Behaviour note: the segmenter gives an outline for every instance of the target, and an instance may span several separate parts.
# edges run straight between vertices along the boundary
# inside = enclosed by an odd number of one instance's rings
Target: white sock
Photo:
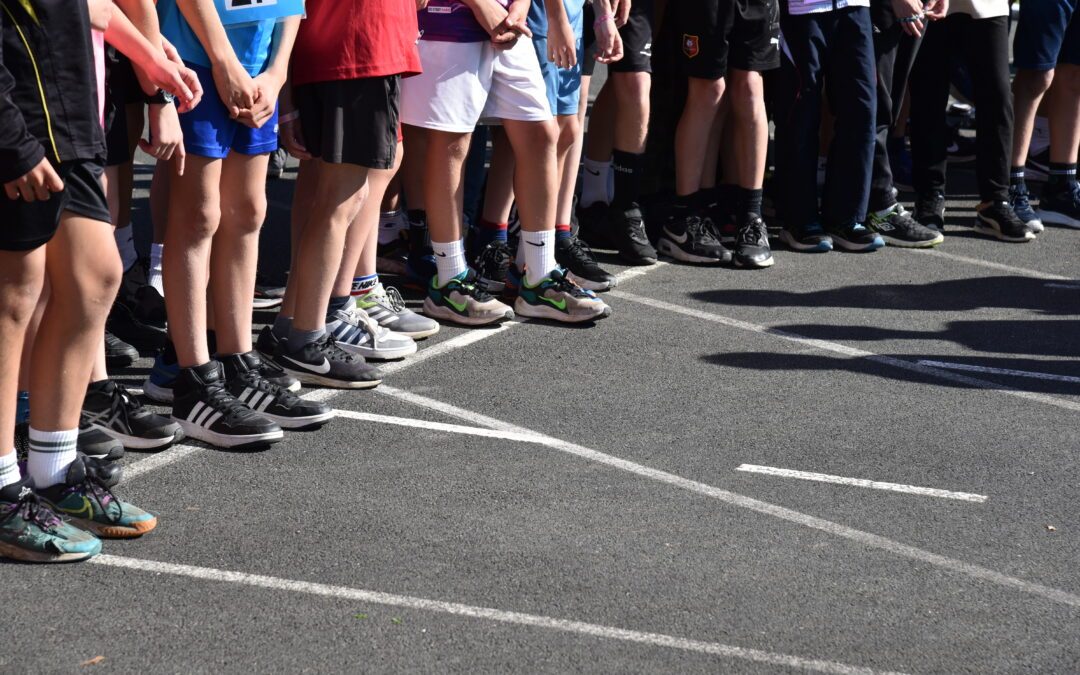
[[[551,273],[556,267],[554,246],[555,242],[555,230],[548,230],[537,232],[528,232],[523,230],[520,235],[524,246],[525,267],[526,281],[530,286],[534,286]]]
[[[380,213],[378,236],[378,244],[383,245],[391,243],[399,238],[401,231],[408,228],[408,221],[404,211],[389,211]]]
[[[66,471],[76,457],[78,429],[59,431],[40,431],[30,426],[29,433],[30,447],[28,461],[28,472],[36,488],[46,488],[64,481]]]
[[[1029,148],[1029,155],[1035,155],[1049,147],[1050,143],[1050,139],[1049,122],[1048,118],[1041,116],[1036,116]]]
[[[580,202],[580,206],[587,207],[599,202],[610,203],[613,190],[613,173],[611,169],[611,161],[600,162],[585,158],[583,162],[584,168],[582,176],[582,190]]]
[[[160,295],[164,296],[163,289],[162,260],[163,250],[163,244],[151,243],[150,256],[149,284],[157,290]]]
[[[114,235],[121,257],[124,271],[129,270],[138,260],[138,255],[135,249],[132,225],[121,228],[114,228]]]
[[[19,482],[21,478],[18,466],[17,455],[13,448],[9,453],[0,456],[0,488]]]
[[[467,268],[462,239],[446,243],[432,242],[432,246],[435,256],[438,273],[436,283],[440,287],[445,285],[453,278],[465,272]]]

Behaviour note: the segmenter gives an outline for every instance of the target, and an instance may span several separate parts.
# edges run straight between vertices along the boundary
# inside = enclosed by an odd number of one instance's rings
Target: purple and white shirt
[[[459,0],[430,0],[427,8],[418,12],[418,21],[422,40],[448,42],[487,42],[491,37],[477,20],[469,6]],[[496,0],[502,7],[507,7],[510,0]]]

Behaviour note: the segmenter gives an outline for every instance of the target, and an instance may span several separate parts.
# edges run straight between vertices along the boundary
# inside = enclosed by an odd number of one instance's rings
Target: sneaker
[[[38,496],[54,511],[69,518],[72,524],[101,538],[131,538],[141,536],[153,530],[157,524],[157,519],[153,515],[115,497],[86,458],[77,456],[68,468],[63,482],[49,487],[37,489]]]
[[[609,220],[611,231],[614,235],[619,255],[622,259],[632,265],[651,265],[657,263],[657,252],[648,239],[641,210],[637,204],[631,203],[627,210],[610,210],[609,215]]]
[[[970,137],[960,134],[958,129],[952,131],[952,137],[949,145],[947,149],[949,163],[965,163],[973,161],[976,156],[976,148],[977,144],[974,137]]]
[[[899,247],[910,248],[928,248],[936,246],[944,240],[943,234],[920,224],[898,203],[885,215],[870,214],[867,223],[868,228],[879,234],[886,244]]]
[[[31,482],[28,477],[0,489],[0,557],[25,562],[51,563],[80,561],[92,557],[101,551],[101,542],[97,537],[66,522],[42,502],[31,486]]]
[[[579,223],[579,229],[578,236],[594,247],[604,249],[618,248],[612,239],[609,229],[609,219],[610,205],[603,202],[597,202],[587,207],[579,207],[576,212]]]
[[[1043,192],[1040,202],[1040,206],[1037,213],[1043,223],[1062,225],[1072,228],[1080,228],[1080,183],[1073,182],[1070,189],[1053,191],[1047,187]]]
[[[946,203],[944,195],[939,192],[933,192],[926,195],[917,195],[915,203],[914,218],[916,222],[933,231],[943,234],[945,225],[945,209]]]
[[[381,326],[398,334],[407,336],[415,340],[423,339],[438,333],[440,326],[437,322],[427,317],[419,315],[408,308],[398,290],[392,287],[384,287],[380,282],[373,289],[356,298],[356,307],[364,312]]]
[[[428,287],[428,293],[423,305],[423,310],[426,315],[434,319],[447,321],[468,326],[477,326],[486,325],[514,318],[514,311],[478,286],[476,272],[470,269],[464,277],[451,279],[446,285],[440,288],[436,284],[437,279],[433,277]]]
[[[714,228],[718,236],[719,241],[727,247],[735,244],[739,236],[740,229],[738,224],[736,215],[722,205],[718,205],[718,208],[708,208],[708,219],[714,224]]]
[[[1022,183],[1010,185],[1009,192],[1009,203],[1017,217],[1023,222],[1028,229],[1037,234],[1044,231],[1044,225],[1030,203],[1030,194],[1025,183],[1021,182]]]
[[[285,294],[286,288],[277,284],[262,283],[256,282],[252,307],[257,310],[260,309],[272,309],[281,305]]]
[[[346,389],[366,389],[378,386],[382,380],[382,375],[378,369],[365,361],[363,357],[345,350],[338,346],[332,335],[328,334],[318,341],[307,344],[296,350],[289,349],[287,342],[283,342],[274,361],[289,374],[304,384]]]
[[[769,267],[774,264],[768,237],[768,230],[762,218],[755,215],[748,215],[743,224],[739,229],[733,256],[734,263],[738,267],[757,269]]]
[[[148,262],[141,260],[127,271],[123,275],[116,299],[110,311],[108,322],[109,328],[114,334],[137,347],[153,349],[162,347],[167,340],[165,301],[156,289],[149,285],[147,278]]]
[[[410,337],[396,333],[380,326],[376,321],[355,307],[355,303],[350,302],[342,309],[328,314],[326,320],[326,331],[333,335],[337,344],[344,349],[368,359],[381,360],[391,360],[404,358],[415,353],[417,349],[415,341]]]
[[[593,291],[605,291],[614,288],[617,282],[616,277],[603,269],[596,262],[588,245],[577,237],[572,236],[564,239],[556,239],[555,246],[555,258],[557,263],[567,270],[567,278],[582,288]]]
[[[302,399],[294,394],[273,384],[261,375],[262,360],[256,351],[248,353],[224,356],[221,360],[228,392],[253,411],[277,424],[284,429],[312,428],[321,426],[334,417],[331,408],[324,403]]]
[[[380,274],[401,275],[406,274],[406,266],[409,256],[409,245],[408,232],[403,230],[390,242],[386,244],[381,243],[377,244],[376,263],[376,272]]]
[[[152,401],[161,404],[171,404],[173,400],[173,387],[180,370],[175,351],[170,342],[166,347],[158,352],[149,375],[143,384],[143,391],[145,396]]]
[[[832,239],[834,244],[850,252],[868,252],[878,250],[886,244],[881,236],[858,223],[842,227],[826,228]]]
[[[270,326],[264,326],[260,332],[255,345],[256,349],[262,356],[260,371],[262,377],[273,384],[291,392],[295,392],[301,390],[301,383],[295,378],[291,376],[273,360],[282,342],[274,334]]]
[[[87,423],[80,420],[77,442],[77,450],[89,457],[113,461],[121,459],[125,453],[123,444],[117,439],[103,431]]]
[[[477,273],[477,286],[495,297],[508,291],[508,276],[513,257],[510,247],[507,241],[497,239],[486,245],[477,255],[474,260],[474,268]]]
[[[730,262],[732,253],[721,244],[713,230],[711,221],[704,219],[697,213],[692,213],[681,219],[671,217],[663,226],[658,243],[659,252],[682,262],[702,264],[714,264]]]
[[[119,369],[128,367],[139,358],[139,352],[131,345],[121,340],[107,330],[104,337],[105,343],[106,364],[109,369]]]
[[[405,273],[408,279],[417,285],[426,286],[429,280],[437,274],[437,270],[434,253],[431,245],[430,234],[422,211],[412,210],[407,213],[409,218],[408,239],[409,250],[405,268]]]
[[[1050,168],[1049,145],[1037,153],[1029,153],[1025,165],[1025,179],[1037,182],[1046,182],[1049,177]]]
[[[121,384],[110,380],[102,383],[92,383],[88,388],[84,400],[80,419],[82,423],[102,431],[123,443],[125,447],[135,449],[161,449],[182,438],[183,434],[178,425],[163,416],[151,412]]]
[[[252,411],[226,389],[222,366],[214,360],[200,366],[181,369],[174,388],[175,395],[171,418],[181,426],[186,436],[222,448],[243,448],[267,445],[281,440],[284,436],[281,427],[266,417]]]
[[[825,231],[819,223],[814,222],[795,228],[784,228],[779,235],[781,239],[791,250],[802,252],[827,252],[833,250],[833,240]]]
[[[521,316],[551,320],[568,323],[577,323],[602,319],[611,315],[611,309],[591,291],[579,287],[565,275],[564,271],[557,268],[534,286],[529,285],[527,279],[523,278],[515,304],[515,311]]]
[[[994,202],[982,208],[976,207],[976,216],[974,226],[976,232],[994,237],[1002,241],[1013,243],[1025,243],[1036,238],[1034,233],[1028,229],[1011,208],[1008,202]]]

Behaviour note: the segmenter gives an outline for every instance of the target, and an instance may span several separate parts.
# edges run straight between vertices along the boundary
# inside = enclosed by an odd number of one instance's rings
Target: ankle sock
[[[349,303],[351,299],[351,295],[331,297],[328,303],[328,316],[334,312],[345,308]]]
[[[465,259],[463,242],[460,239],[445,243],[437,242],[432,242],[432,247],[434,252],[437,269],[437,275],[436,284],[441,287],[446,285],[450,280],[465,272],[468,268]]]
[[[737,187],[737,196],[736,205],[738,214],[751,214],[757,217],[761,216],[763,190],[759,188],[755,189],[749,189],[741,187]]]
[[[64,481],[66,470],[76,458],[76,452],[78,429],[55,431],[42,431],[29,427],[29,442],[28,473],[37,488],[46,488]]]
[[[620,210],[624,210],[639,201],[643,168],[644,154],[633,153],[615,150],[613,156],[614,193],[611,202],[614,207]]]
[[[400,233],[410,225],[403,211],[385,211],[380,214],[378,233],[378,244],[383,245],[392,243],[400,237]]]
[[[280,340],[284,340],[287,339],[291,328],[292,320],[292,316],[286,316],[281,313],[279,313],[275,318],[271,331],[274,336]]]
[[[560,224],[555,226],[555,241],[562,241],[572,239],[572,227],[568,224]]]
[[[526,280],[530,286],[535,285],[552,272],[556,267],[554,246],[555,238],[555,230],[548,230],[537,232],[530,232],[522,230],[521,235],[521,247],[523,247]]]
[[[698,191],[687,195],[676,195],[673,206],[676,217],[685,217],[689,212],[697,208],[701,201],[701,192]]]
[[[507,242],[509,223],[496,223],[483,218],[478,219],[478,226],[475,230],[478,247],[481,249],[494,241],[500,241]]]
[[[1049,166],[1049,174],[1047,188],[1050,192],[1057,192],[1065,190],[1071,190],[1071,185],[1077,182],[1077,163],[1071,163],[1067,164],[1051,162]]]
[[[1025,185],[1025,166],[1014,166],[1010,168],[1010,186],[1021,186]]]
[[[0,489],[20,481],[21,477],[18,465],[17,456],[15,450],[11,449],[8,453],[0,456]]]
[[[325,326],[309,331],[299,330],[292,326],[290,326],[287,339],[287,344],[290,351],[295,352],[307,345],[316,342],[326,334]]]
[[[162,268],[163,244],[156,243],[152,243],[150,249],[150,264],[148,280],[149,285],[155,288],[159,294],[163,296],[163,281]]]
[[[358,277],[354,277],[350,294],[353,298],[361,296],[366,294],[375,288],[379,282],[379,278],[377,274],[373,274]]]
[[[609,190],[609,176],[613,182],[611,175],[612,161],[598,161],[587,158],[583,159],[582,189],[580,206],[587,207],[597,203],[611,203],[613,187]]]

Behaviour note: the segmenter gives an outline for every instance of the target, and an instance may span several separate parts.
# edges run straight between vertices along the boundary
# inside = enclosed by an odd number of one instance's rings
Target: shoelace
[[[333,336],[328,333],[321,342],[315,344],[322,355],[330,361],[348,363],[352,363],[358,360],[356,356],[349,352],[338,346]]]
[[[136,416],[143,407],[142,403],[138,399],[131,395],[124,385],[114,382],[114,387],[110,404],[110,412],[114,415],[119,414],[125,425],[130,429],[130,420]]]
[[[470,269],[467,273],[465,279],[460,281],[461,292],[471,297],[479,302],[486,302],[493,299],[492,295],[488,293],[476,283],[477,277],[476,272]]]
[[[756,219],[740,228],[738,236],[738,243],[750,245],[759,245],[763,240],[767,241],[767,229],[765,224],[761,219]]]
[[[568,255],[576,262],[584,266],[595,264],[595,260],[591,248],[584,242],[576,237],[571,237],[566,248]]]
[[[511,257],[509,245],[501,240],[496,240],[486,246],[477,257],[476,264],[484,277],[490,279],[505,279],[508,273]]]
[[[376,298],[377,303],[385,299],[386,304],[393,312],[398,313],[402,312],[406,307],[405,301],[398,290],[393,287],[385,287],[383,296],[380,298]]]
[[[631,239],[641,242],[647,242],[648,240],[643,220],[638,218],[627,218],[628,228],[628,234]]]
[[[123,517],[123,510],[122,503],[116,499],[111,490],[103,485],[93,476],[91,471],[87,470],[83,480],[79,483],[71,485],[64,490],[64,494],[69,494],[75,492],[90,493],[99,502],[106,517],[113,523],[118,523]],[[111,503],[115,503],[117,507],[115,516],[110,515],[107,506]]]
[[[62,519],[42,502],[36,493],[31,490],[25,490],[19,501],[9,509],[7,515],[0,519],[0,525],[4,524],[13,519],[16,515],[20,515],[23,520],[33,523],[43,529],[48,529],[61,525]]]
[[[592,297],[592,294],[579,286],[566,276],[562,270],[556,269],[551,273],[550,278],[549,287],[560,292],[566,293],[576,298],[587,297]]]
[[[714,226],[711,220],[703,218],[699,216],[691,216],[687,221],[687,232],[693,241],[698,244],[711,245],[719,244],[719,239],[713,230]]]

